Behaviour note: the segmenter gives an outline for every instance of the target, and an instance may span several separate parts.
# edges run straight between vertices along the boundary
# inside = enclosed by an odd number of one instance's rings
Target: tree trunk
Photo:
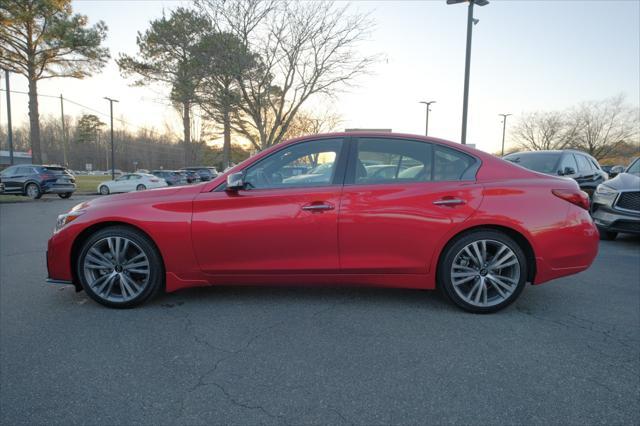
[[[190,103],[191,102],[187,101],[183,103],[183,121],[184,143],[185,166],[190,166],[193,159],[191,157],[191,151],[190,112]]]
[[[30,140],[32,155],[32,164],[42,164],[39,117],[37,93],[37,80],[35,79],[35,75],[30,75],[28,79],[29,103],[30,134]]]
[[[223,170],[229,167],[230,163],[231,141],[231,128],[230,115],[228,110],[225,110],[223,114]]]

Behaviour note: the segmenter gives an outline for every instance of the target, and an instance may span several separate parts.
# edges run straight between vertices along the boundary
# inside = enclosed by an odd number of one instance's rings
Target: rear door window
[[[432,145],[425,142],[399,139],[371,138],[362,138],[357,141],[357,149],[356,160],[354,165],[355,169],[350,172],[354,175],[355,184],[389,183],[399,181],[432,181]]]
[[[476,162],[475,158],[456,150],[440,146],[436,146],[434,153],[433,180],[438,181],[449,181],[462,180],[466,178],[466,173]]]

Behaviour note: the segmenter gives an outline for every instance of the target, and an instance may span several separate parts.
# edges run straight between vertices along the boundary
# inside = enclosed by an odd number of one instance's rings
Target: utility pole
[[[66,133],[65,124],[64,112],[63,101],[63,97],[61,93],[60,95],[61,117],[62,131],[62,135],[63,157],[63,166],[66,167],[68,166],[67,153]]]
[[[111,162],[112,180],[115,179],[115,161],[114,138],[113,115],[113,102],[119,102],[118,100],[107,97],[104,97],[104,99],[108,100],[110,104],[110,128],[111,150]]]
[[[419,102],[426,105],[426,121],[425,132],[425,136],[428,136],[429,120],[430,105],[434,103],[436,103],[436,101],[421,101]]]
[[[12,117],[11,110],[10,89],[9,70],[5,69],[6,98],[7,106],[7,113],[8,135],[8,141],[10,160],[10,165],[14,164],[13,138],[12,129]]]
[[[504,156],[504,147],[505,141],[506,125],[507,117],[513,114],[500,114],[498,115],[503,117],[503,126],[502,141],[502,145],[501,156]]]
[[[466,145],[467,128],[468,106],[469,85],[470,75],[471,48],[472,40],[472,31],[473,25],[477,24],[479,20],[473,18],[473,11],[474,5],[483,6],[489,4],[489,0],[447,0],[447,4],[451,4],[464,3],[465,1],[469,2],[468,8],[467,25],[466,55],[465,60],[465,78],[464,83],[463,106],[462,126],[461,137],[461,143]]]

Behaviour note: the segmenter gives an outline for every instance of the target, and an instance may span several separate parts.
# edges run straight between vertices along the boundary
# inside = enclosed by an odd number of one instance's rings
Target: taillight
[[[47,173],[43,173],[39,175],[40,179],[45,180],[54,179],[55,177],[55,175]]]
[[[565,200],[586,210],[589,210],[590,204],[589,197],[587,193],[583,191],[579,190],[553,189],[552,192],[554,195]]]

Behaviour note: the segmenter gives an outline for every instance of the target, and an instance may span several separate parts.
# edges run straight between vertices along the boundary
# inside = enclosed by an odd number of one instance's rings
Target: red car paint
[[[437,139],[412,135],[358,132],[320,135],[291,140],[266,150],[211,181],[187,187],[157,189],[93,199],[80,207],[85,213],[52,235],[48,243],[47,264],[50,278],[79,285],[74,270],[78,245],[85,236],[108,224],[127,224],[144,232],[154,241],[162,256],[166,278],[166,292],[194,286],[219,285],[299,285],[356,285],[432,289],[436,284],[435,273],[441,253],[449,241],[463,231],[482,227],[499,228],[518,238],[535,262],[530,280],[535,284],[582,271],[589,267],[598,252],[598,233],[587,211],[576,203],[555,195],[551,191],[580,193],[576,181],[536,173],[469,147]],[[474,181],[421,182],[252,190],[235,192],[213,191],[225,182],[228,174],[240,171],[268,155],[295,143],[312,140],[359,137],[410,139],[444,145],[467,153],[482,161]],[[320,202],[334,208],[320,213],[302,210],[303,206]],[[463,199],[467,203],[458,205],[434,205],[433,201],[452,197]]]

